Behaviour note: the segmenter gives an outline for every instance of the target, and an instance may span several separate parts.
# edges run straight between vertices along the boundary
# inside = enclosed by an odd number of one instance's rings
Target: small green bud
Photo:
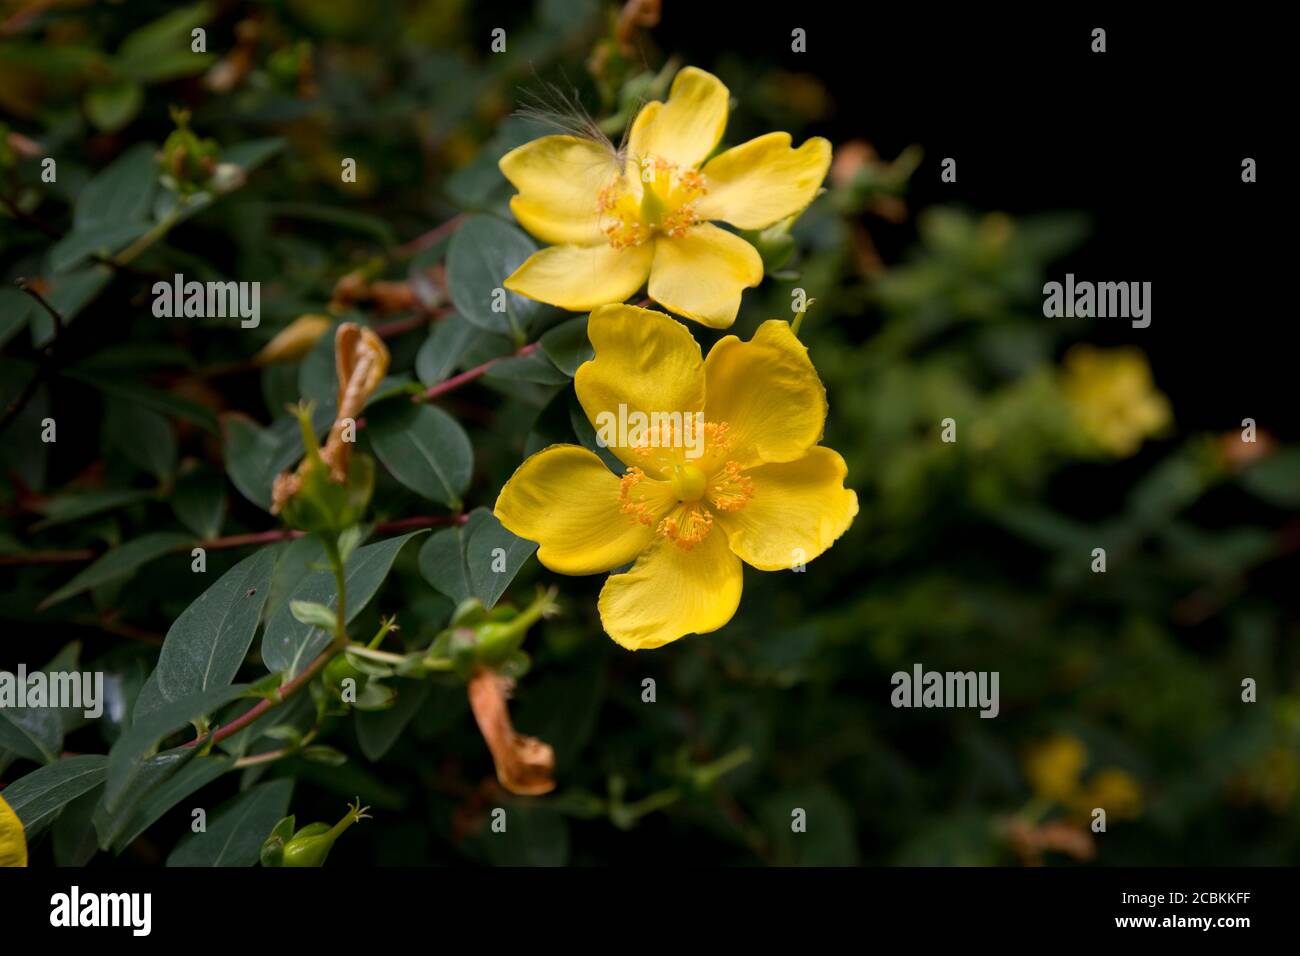
[[[789,261],[795,250],[795,243],[789,231],[797,216],[791,216],[772,225],[765,229],[744,232],[745,237],[758,251],[762,260],[765,274],[770,275],[781,270]]]
[[[530,627],[538,620],[552,616],[559,611],[555,589],[539,590],[533,602],[521,612],[506,620],[490,619],[475,629],[475,641],[480,662],[492,667],[502,664],[519,650]]]
[[[370,819],[366,807],[362,807],[358,799],[339,822],[332,827],[320,822],[310,824],[296,832],[283,846],[280,856],[280,865],[287,867],[318,867],[323,865],[336,840],[350,827],[359,820]],[[269,845],[277,836],[273,833]],[[264,844],[263,853],[268,853]]]
[[[322,681],[335,697],[341,699],[345,680],[352,679],[355,683],[356,698],[359,699],[369,680],[369,676],[360,670],[347,658],[346,654],[337,654],[326,666],[322,674]]]
[[[215,140],[200,138],[189,127],[190,114],[188,110],[172,108],[171,114],[176,128],[165,140],[162,149],[161,162],[164,184],[179,193],[190,194],[203,189],[216,170],[220,150]]]

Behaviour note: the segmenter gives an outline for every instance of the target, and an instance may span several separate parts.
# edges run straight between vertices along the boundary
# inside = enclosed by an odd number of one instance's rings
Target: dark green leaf
[[[196,720],[210,715],[224,705],[243,695],[248,689],[247,685],[217,686],[198,694],[168,703],[146,714],[134,714],[131,726],[112,747],[109,754],[109,767],[105,797],[105,808],[111,812],[115,810],[141,766],[161,739]],[[198,748],[184,748],[192,756]]]
[[[176,847],[167,859],[167,867],[180,866],[238,867],[251,866],[258,861],[262,844],[280,819],[286,815],[293,789],[293,779],[281,779],[258,785],[227,802],[212,815],[208,822],[206,832],[187,835]]]
[[[122,814],[111,823],[101,837],[115,852],[120,853],[166,813],[182,801],[229,770],[234,763],[231,759],[219,756],[195,758],[179,769],[141,801],[122,808]]]
[[[142,566],[188,544],[190,540],[187,536],[174,532],[153,532],[110,550],[43,601],[38,607],[45,608],[84,591],[128,576]]]
[[[270,671],[282,673],[286,679],[295,675],[326,647],[332,636],[320,629],[301,623],[293,618],[289,605],[285,603],[271,618],[264,633],[261,646],[263,660]],[[347,621],[351,621],[360,613],[374,596],[386,577],[401,548],[413,537],[424,532],[418,531],[358,548],[345,565],[345,584],[347,591]],[[335,608],[337,600],[336,587],[332,571],[318,571],[302,580],[291,595],[290,600],[310,601]]]
[[[541,348],[554,365],[571,378],[575,374],[579,366],[593,357],[595,353],[587,337],[587,316],[579,316],[565,321],[550,329],[539,338]]]
[[[205,467],[191,471],[178,479],[171,500],[172,507],[178,519],[191,531],[201,539],[207,540],[219,536],[223,524],[227,506],[225,484],[218,474]]]
[[[478,215],[468,218],[455,234],[450,245],[447,261],[447,277],[452,300],[460,314],[469,322],[484,329],[510,335],[521,343],[532,321],[542,311],[539,303],[504,289],[504,282],[536,249],[534,243],[519,229],[493,217]]]
[[[159,178],[155,145],[148,143],[139,143],[125,152],[87,183],[79,192],[73,213],[74,231],[87,232],[118,228],[123,223],[144,221],[148,219]]]
[[[234,679],[248,651],[269,593],[276,554],[274,548],[263,548],[240,562],[224,574],[183,611],[168,630],[156,668],[136,705],[136,717],[156,710],[164,705],[228,684]]]
[[[523,565],[536,549],[536,544],[513,535],[486,509],[480,508],[470,513],[465,525],[439,531],[420,549],[419,564],[421,573],[432,586],[458,603],[470,597],[478,597],[488,609],[494,606]]]
[[[417,353],[415,367],[418,378],[426,386],[432,386],[446,379],[454,369],[480,330],[458,314],[453,313],[436,322],[432,331]]]
[[[376,405],[370,414],[367,431],[374,450],[382,463],[404,485],[425,497],[457,510],[468,487],[473,470],[473,448],[463,428],[447,413],[431,405],[414,403],[399,398]]]
[[[398,695],[392,708],[380,711],[356,712],[356,731],[359,744],[364,755],[371,761],[379,760],[392,746],[429,696],[431,686],[430,681],[398,678],[391,681],[391,685]]]
[[[110,446],[119,450],[128,461],[162,481],[170,475],[175,467],[177,455],[177,442],[169,422],[164,416],[143,406],[115,397],[109,397],[106,403],[105,437]]]
[[[101,784],[106,776],[107,758],[102,755],[83,755],[65,758],[49,764],[15,781],[4,789],[3,795],[22,822],[29,841],[54,819],[66,804]]]

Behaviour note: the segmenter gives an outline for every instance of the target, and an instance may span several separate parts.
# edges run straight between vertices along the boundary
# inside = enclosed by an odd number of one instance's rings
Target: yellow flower
[[[660,312],[623,305],[607,305],[591,313],[587,330],[596,355],[577,370],[576,395],[603,442],[627,466],[621,480],[592,451],[573,445],[553,445],[527,458],[502,489],[494,514],[513,533],[539,543],[538,559],[552,571],[574,575],[601,573],[634,562],[628,572],[609,576],[599,597],[603,628],[619,645],[632,650],[659,647],[687,634],[712,632],[726,624],[737,609],[742,589],[741,560],[761,570],[785,570],[821,555],[849,526],[858,509],[856,493],[843,487],[847,467],[839,454],[819,444],[827,410],[825,390],[802,345],[784,321],[766,321],[748,343],[730,335],[718,341],[705,360],[689,329]]]
[[[1092,775],[1084,789],[1075,802],[1078,810],[1082,813],[1090,812],[1092,808],[1104,808],[1110,817],[1117,819],[1134,819],[1140,815],[1142,804],[1142,792],[1139,784],[1129,773],[1117,768],[1106,768]]]
[[[1024,759],[1025,774],[1034,792],[1038,796],[1066,803],[1079,791],[1081,774],[1087,762],[1087,752],[1082,742],[1076,738],[1062,735],[1050,738],[1033,747]]]
[[[27,849],[22,822],[8,803],[0,795],[0,867],[27,867]]]
[[[725,151],[704,163],[721,140],[727,119],[729,91],[715,76],[690,66],[677,73],[667,102],[647,102],[632,124],[625,156],[615,155],[606,144],[570,135],[546,136],[512,150],[499,161],[502,172],[519,191],[510,202],[520,225],[549,246],[532,255],[505,282],[506,289],[574,312],[628,299],[648,281],[649,297],[675,313],[718,329],[730,326],[736,317],[743,288],[756,286],[764,276],[761,258],[751,243],[711,223],[717,219],[744,230],[763,229],[802,211],[816,195],[831,163],[830,142],[815,137],[793,150],[789,133],[772,132]]]
[[[1151,370],[1143,353],[1134,347],[1103,350],[1084,345],[1073,347],[1065,357],[1064,394],[1085,433],[1103,450],[1118,457],[1126,457],[1135,453],[1146,438],[1160,434],[1172,421],[1170,402],[1153,384]]]

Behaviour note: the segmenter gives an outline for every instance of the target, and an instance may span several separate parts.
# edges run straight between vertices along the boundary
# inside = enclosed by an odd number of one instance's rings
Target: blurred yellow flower
[[[1170,402],[1154,385],[1149,365],[1143,353],[1132,347],[1103,350],[1088,345],[1077,345],[1065,356],[1062,386],[1066,399],[1086,435],[1106,452],[1119,457],[1127,457],[1135,454],[1145,439],[1160,434],[1170,425],[1172,418]]]
[[[23,825],[15,812],[7,802],[0,795],[0,867],[27,867],[27,849]]]
[[[1068,801],[1078,790],[1082,771],[1087,761],[1087,752],[1082,742],[1074,737],[1059,735],[1038,744],[1027,753],[1024,762],[1024,770],[1033,791],[1038,796],[1062,802]]]
[[[1095,808],[1103,808],[1109,818],[1132,819],[1140,816],[1142,803],[1141,789],[1136,780],[1128,773],[1117,768],[1108,768],[1099,771],[1090,777],[1082,792],[1075,800],[1076,809],[1086,814]]]
[[[704,358],[689,329],[660,312],[610,304],[591,313],[587,331],[596,355],[577,370],[575,387],[579,401],[611,452],[627,466],[621,480],[592,451],[573,445],[553,445],[527,458],[505,485],[494,507],[497,518],[516,535],[539,543],[538,560],[555,572],[574,575],[601,573],[634,562],[628,572],[609,576],[598,600],[603,627],[616,642],[631,650],[659,647],[690,633],[708,633],[728,623],[738,606],[742,588],[742,561],[762,570],[788,569],[819,556],[848,528],[858,509],[856,493],[843,487],[847,467],[839,454],[819,444],[827,410],[825,390],[805,350],[785,321],[766,321],[748,343],[727,335]],[[621,429],[605,429],[613,421],[646,423],[645,427]]]
[[[676,75],[667,102],[649,101],[633,120],[625,156],[594,139],[568,135],[545,136],[508,152],[499,162],[503,174],[520,192],[510,200],[513,213],[523,228],[550,246],[530,256],[504,283],[507,290],[575,312],[629,299],[648,280],[648,296],[670,311],[718,329],[730,326],[738,313],[742,289],[758,285],[764,274],[760,255],[748,241],[711,223],[718,219],[743,230],[763,229],[802,211],[816,195],[832,161],[829,141],[815,136],[794,150],[789,134],[774,131],[708,158],[721,140],[727,119],[729,91],[714,75],[689,66]]]

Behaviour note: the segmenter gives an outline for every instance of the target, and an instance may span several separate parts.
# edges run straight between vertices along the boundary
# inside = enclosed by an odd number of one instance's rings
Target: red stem
[[[413,396],[413,401],[428,401],[438,397],[482,376],[493,366],[505,358],[512,357],[524,357],[535,351],[539,346],[538,341],[523,346],[510,356],[503,356],[492,359],[480,365],[463,372],[431,387],[424,392]]]

